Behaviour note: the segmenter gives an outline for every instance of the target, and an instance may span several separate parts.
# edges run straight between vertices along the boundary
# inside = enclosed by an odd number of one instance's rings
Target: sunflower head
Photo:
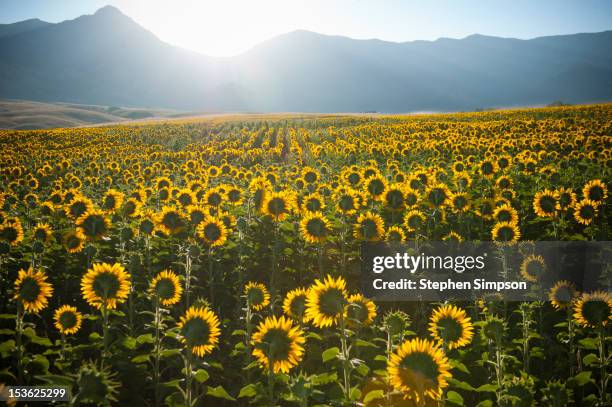
[[[219,219],[208,216],[198,226],[196,230],[198,237],[208,245],[212,247],[216,247],[221,246],[226,242],[228,233],[225,224]]]
[[[51,240],[52,236],[52,231],[51,227],[48,223],[44,223],[38,222],[33,230],[32,235],[34,239],[40,242],[47,243]]]
[[[443,389],[448,386],[447,380],[451,377],[448,359],[438,345],[426,339],[415,338],[402,343],[389,359],[387,370],[391,385],[398,391],[402,392],[406,398],[412,399],[419,403],[426,399],[439,400],[442,395]]]
[[[185,230],[187,223],[182,212],[178,209],[174,207],[170,206],[164,206],[161,212],[156,215],[156,227],[160,229],[165,235],[175,235],[179,234]]]
[[[595,292],[583,294],[574,304],[574,317],[579,324],[584,327],[590,327],[595,328],[607,325],[610,320],[612,320],[612,298],[608,292],[602,291],[595,291]]]
[[[394,225],[390,227],[389,227],[386,232],[386,240],[390,242],[402,242],[406,240],[406,236],[403,229],[400,226]]]
[[[34,271],[31,266],[27,271],[23,269],[19,270],[17,279],[14,285],[14,299],[20,302],[23,307],[24,311],[28,312],[37,313],[47,307],[48,303],[48,299],[52,296],[53,288],[51,284],[47,282],[47,277],[43,270]]]
[[[102,369],[98,369],[94,363],[87,363],[82,365],[78,373],[76,380],[78,391],[74,399],[81,403],[91,403],[97,405],[117,401],[116,397],[120,383],[115,380],[116,374],[111,374],[107,368]]]
[[[435,309],[430,319],[429,330],[433,338],[445,344],[450,349],[459,348],[467,345],[471,342],[473,335],[473,326],[470,319],[464,310],[453,305],[444,305]]]
[[[262,204],[262,212],[266,215],[270,216],[273,220],[279,222],[284,220],[288,216],[289,216],[295,207],[295,198],[292,193],[285,191],[281,191],[279,192],[272,192],[265,195],[265,198]]]
[[[267,289],[264,284],[259,283],[255,282],[249,282],[245,285],[244,292],[247,301],[247,305],[251,308],[256,311],[260,311],[270,304],[270,295]]]
[[[549,299],[553,307],[558,310],[563,309],[567,309],[571,304],[578,296],[578,292],[575,285],[571,282],[566,280],[562,280],[557,282],[550,290],[549,295]]]
[[[506,329],[506,325],[504,320],[494,315],[490,315],[485,321],[482,327],[481,332],[482,339],[486,341],[491,341],[497,344],[501,343]]]
[[[439,183],[428,187],[425,193],[425,201],[433,208],[442,208],[446,206],[450,203],[451,194],[449,188],[445,184]]]
[[[179,302],[183,291],[179,278],[172,270],[163,270],[150,282],[150,293],[164,306],[170,306]]]
[[[390,311],[384,316],[383,323],[384,330],[390,334],[388,335],[394,336],[403,334],[406,329],[410,326],[411,322],[409,315],[399,309],[394,311]]]
[[[555,217],[558,203],[557,200],[557,196],[554,191],[547,190],[538,192],[534,197],[533,204],[533,209],[537,216],[545,218],[548,217]]]
[[[583,199],[583,200],[574,205],[574,217],[577,222],[583,225],[587,225],[591,224],[594,220],[598,213],[598,208],[596,202],[592,201],[588,199]]]
[[[86,237],[80,228],[68,232],[63,236],[62,243],[66,250],[70,253],[77,253],[82,251],[85,246]]]
[[[65,335],[69,335],[74,334],[78,332],[81,326],[82,322],[82,314],[78,311],[76,307],[71,306],[67,305],[63,305],[55,311],[54,316],[55,326],[61,333]]]
[[[116,309],[117,305],[124,302],[127,298],[131,287],[130,277],[121,264],[117,263],[112,264],[102,263],[94,263],[81,280],[81,290],[83,298],[92,306],[98,309],[104,308],[109,309]]]
[[[348,325],[352,327],[357,327],[368,326],[372,324],[376,315],[376,306],[374,302],[360,294],[355,294],[348,297],[346,308],[346,316]]]
[[[283,312],[289,317],[299,322],[307,322],[307,319],[305,315],[306,308],[306,304],[308,293],[307,289],[299,287],[290,291],[287,293],[283,302]]]
[[[593,202],[597,205],[603,203],[608,196],[608,190],[606,184],[599,179],[595,179],[590,181],[584,186],[582,191],[584,198],[589,200]]]
[[[300,231],[305,241],[309,243],[319,243],[325,241],[330,232],[330,224],[326,217],[320,212],[308,212],[300,222]]]
[[[111,222],[101,210],[92,210],[85,213],[77,219],[76,224],[78,228],[87,239],[92,240],[96,240],[108,234],[111,227]]]
[[[531,255],[524,258],[520,268],[520,273],[523,278],[528,281],[533,282],[537,282],[542,280],[546,273],[547,268],[543,257],[538,255]]]
[[[306,317],[316,326],[320,328],[330,327],[338,323],[339,319],[344,317],[346,304],[347,300],[346,283],[342,277],[334,278],[329,275],[322,281],[316,279],[309,291],[306,303]]]
[[[502,243],[508,243],[510,244],[516,242],[520,237],[520,231],[517,224],[513,222],[499,222],[494,225],[492,232],[492,240]]]
[[[366,212],[359,216],[354,227],[354,237],[359,240],[372,241],[376,241],[381,240],[384,236],[384,221],[380,215],[370,212]]]
[[[21,221],[17,218],[7,218],[1,226],[0,224],[0,241],[3,241],[7,243],[11,246],[16,246],[23,241],[24,235],[22,226]]]
[[[190,349],[192,353],[200,357],[210,354],[219,341],[220,331],[220,324],[218,318],[211,310],[206,307],[191,306],[181,318],[178,324],[182,342]]]
[[[252,338],[253,349],[252,353],[263,368],[272,370],[275,373],[289,373],[290,369],[298,364],[303,359],[305,338],[302,330],[294,324],[293,320],[289,318],[272,316],[265,319],[258,327]]]

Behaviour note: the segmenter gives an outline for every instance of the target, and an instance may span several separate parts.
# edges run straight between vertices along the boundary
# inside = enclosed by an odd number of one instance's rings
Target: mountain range
[[[389,42],[378,40],[359,40],[304,31],[295,31],[270,39],[237,56],[220,58],[210,57],[167,44],[115,8],[108,5],[93,14],[54,24],[35,19],[0,26],[0,98],[134,107],[147,106],[199,111],[391,112],[471,110],[478,108],[503,107],[546,104],[558,100],[567,103],[612,101],[612,31],[541,37],[528,40],[472,35],[462,39],[441,38],[434,41]]]

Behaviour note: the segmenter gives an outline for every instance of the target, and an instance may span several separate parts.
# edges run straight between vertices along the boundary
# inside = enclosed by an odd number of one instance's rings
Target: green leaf
[[[204,383],[209,377],[209,375],[207,371],[203,369],[199,369],[195,372],[194,376],[197,382],[198,381],[200,383]]]
[[[364,405],[367,406],[367,404],[374,400],[384,398],[385,394],[384,391],[379,389],[380,390],[373,390],[367,393],[363,400]]]
[[[14,335],[15,333],[15,331],[11,329],[0,329],[0,335]]]
[[[236,330],[234,330],[231,335],[232,336],[246,336],[247,334],[248,333],[244,330],[240,329]]]
[[[338,354],[340,353],[340,349],[337,347],[331,347],[333,348],[329,348],[322,353],[322,358],[323,362],[326,362],[335,358],[337,358]]]
[[[133,350],[135,349],[137,344],[137,340],[135,338],[131,337],[128,336],[127,338],[126,336],[122,342],[122,344],[126,349]]]
[[[152,334],[148,333],[150,334],[145,334],[141,335],[136,338],[136,341],[139,345],[147,343],[154,343],[154,339]]]
[[[361,364],[354,370],[362,376],[364,377],[368,374],[370,370],[368,366],[364,363]]]
[[[163,358],[165,358],[173,356],[180,355],[180,350],[176,349],[165,349],[160,352],[160,356]]]
[[[144,355],[140,355],[136,356],[130,360],[134,363],[144,363],[148,361],[149,361],[149,354],[142,354]]]
[[[484,400],[477,404],[476,407],[491,407],[493,406],[493,402],[490,400]]]
[[[359,347],[372,347],[376,348],[377,346],[377,345],[371,342],[360,339],[358,339],[355,341],[355,345]]]
[[[593,382],[593,379],[591,377],[591,371],[584,371],[574,376],[571,380],[574,382],[579,386],[583,386],[590,382]]]
[[[241,388],[239,393],[238,398],[247,397],[247,398],[251,398],[257,395],[257,389],[255,385],[253,384],[249,384]]]
[[[220,386],[212,387],[208,387],[206,394],[213,397],[234,401],[236,400],[235,398],[231,397],[223,387],[219,385]]]
[[[74,381],[71,377],[67,376],[51,374],[47,374],[47,375],[38,376],[40,379],[48,383],[59,386],[72,386]]]
[[[350,399],[354,401],[355,400],[359,400],[361,396],[361,391],[358,386],[356,386],[352,388],[350,394]]]
[[[585,338],[578,341],[581,346],[586,349],[593,350],[597,349],[597,341],[593,338]]]
[[[470,372],[466,366],[461,362],[457,360],[451,359],[450,358],[449,362],[452,367],[453,368],[458,370],[464,373],[469,374],[470,374]]]
[[[478,392],[493,392],[497,391],[498,387],[497,385],[491,384],[485,384],[475,389]]]
[[[313,339],[321,341],[323,338],[318,334],[314,332],[310,332],[306,335],[306,339]]]
[[[0,355],[4,358],[8,357],[11,354],[15,348],[15,340],[11,339],[0,344]]]
[[[311,376],[311,383],[315,386],[322,385],[330,383],[337,381],[337,373],[333,372],[335,373],[324,373],[317,375],[315,375]]]
[[[451,378],[447,381],[455,388],[470,391],[476,391],[476,389],[466,382],[457,380],[453,378]]]
[[[464,401],[462,396],[458,393],[454,391],[449,391],[446,396],[447,396],[447,402],[457,405],[462,406],[464,405]]]
[[[583,363],[585,366],[589,366],[598,361],[598,359],[596,355],[592,353],[588,354],[583,358]]]

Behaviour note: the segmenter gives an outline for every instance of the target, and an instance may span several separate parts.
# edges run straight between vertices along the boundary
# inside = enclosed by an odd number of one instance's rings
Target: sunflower
[[[606,326],[611,319],[612,321],[612,298],[608,292],[602,291],[595,291],[595,292],[583,294],[574,304],[574,319],[582,326],[596,328],[602,326]]]
[[[85,246],[86,238],[81,229],[77,228],[77,229],[67,232],[63,237],[62,241],[63,245],[68,252],[72,254],[81,252]]]
[[[122,216],[127,218],[129,217],[134,218],[139,216],[142,206],[142,202],[136,198],[131,197],[125,200],[121,208],[121,212]]]
[[[114,189],[109,189],[103,197],[102,202],[101,208],[107,213],[112,213],[116,211],[120,207],[122,203],[124,198],[124,194]]]
[[[192,225],[197,227],[201,222],[205,220],[206,217],[210,216],[210,214],[205,207],[197,205],[191,205],[187,207],[187,213],[189,221]]]
[[[312,212],[305,215],[300,222],[300,232],[305,241],[309,243],[319,243],[324,241],[330,233],[330,224],[327,218],[320,212]]]
[[[217,219],[209,216],[201,222],[198,226],[196,230],[197,236],[201,239],[207,244],[212,247],[216,247],[221,246],[226,242],[228,233],[224,223],[219,219]]]
[[[16,246],[23,241],[24,235],[23,228],[21,222],[18,218],[7,218],[4,222],[0,227],[0,241],[4,241],[12,246]]]
[[[449,241],[460,242],[464,241],[464,238],[458,233],[454,231],[450,231],[449,233],[442,237],[442,241]]]
[[[179,278],[172,270],[163,270],[151,281],[149,289],[151,294],[156,297],[163,306],[170,306],[179,302],[183,291]]]
[[[364,183],[365,192],[375,201],[382,199],[388,187],[387,181],[381,175],[375,174],[366,179]]]
[[[595,205],[599,205],[604,202],[608,195],[608,190],[606,184],[598,179],[593,180],[585,184],[582,191],[584,199],[587,199],[595,203]]]
[[[295,206],[293,194],[287,191],[282,191],[278,192],[272,192],[266,195],[262,205],[262,212],[266,215],[270,216],[273,220],[279,222],[284,220],[292,211]]]
[[[404,221],[403,223],[405,228],[410,232],[414,232],[420,229],[424,223],[425,223],[426,219],[423,213],[419,210],[415,209],[407,212],[404,216]]]
[[[508,204],[504,204],[494,209],[493,218],[496,222],[503,222],[518,223],[518,211]]]
[[[26,312],[30,312],[37,313],[47,307],[48,303],[48,298],[52,297],[53,289],[51,284],[47,282],[47,276],[42,270],[34,271],[31,266],[27,271],[22,269],[18,271],[18,276],[14,284],[14,299],[20,302]]]
[[[406,202],[405,189],[401,184],[393,184],[388,187],[384,193],[383,200],[385,207],[392,211],[401,211],[406,206]]]
[[[82,314],[76,309],[78,308],[68,305],[63,305],[54,312],[55,327],[59,330],[61,334],[68,335],[74,334],[78,332],[81,326],[82,322]]]
[[[64,206],[64,211],[69,218],[73,219],[77,219],[85,213],[90,211],[94,209],[94,205],[92,201],[88,198],[84,196],[79,194],[74,197],[69,203]]]
[[[347,301],[346,282],[341,276],[335,279],[328,274],[323,281],[323,283],[317,278],[309,290],[306,302],[306,317],[316,326],[320,328],[330,327],[338,323],[340,318],[345,316],[345,306]]]
[[[463,347],[467,345],[471,342],[473,335],[473,326],[470,319],[464,310],[453,305],[443,305],[434,310],[429,322],[429,329],[434,339],[443,342],[449,349],[453,349]]]
[[[598,213],[597,203],[587,199],[583,199],[574,206],[574,217],[577,222],[584,225],[588,225],[592,223]]]
[[[270,295],[265,285],[260,283],[254,282],[248,282],[244,288],[244,294],[246,297],[249,308],[250,307],[255,311],[259,311],[263,310],[266,306],[270,304]]]
[[[558,310],[568,308],[571,304],[578,296],[579,294],[574,283],[566,280],[563,280],[556,282],[554,286],[550,289],[549,294],[549,299],[553,307]]]
[[[289,318],[272,316],[267,318],[259,324],[257,330],[252,337],[252,344],[254,347],[252,354],[258,361],[263,368],[270,369],[275,373],[289,373],[290,369],[298,365],[303,358],[305,338],[302,330],[294,324],[293,320]]]
[[[42,242],[47,243],[51,240],[52,236],[52,231],[51,226],[47,223],[40,222],[36,224],[33,230],[32,235],[35,240]]]
[[[499,242],[505,242],[512,243],[517,241],[520,237],[520,231],[516,223],[508,222],[499,222],[494,225],[492,232],[492,240]]]
[[[175,207],[171,206],[164,206],[161,211],[156,216],[156,227],[163,231],[164,234],[169,235],[175,235],[181,233],[185,229],[187,225],[182,212]]]
[[[403,229],[399,226],[396,225],[389,227],[386,232],[386,241],[393,242],[402,242],[406,240],[406,236]]]
[[[555,189],[555,193],[557,198],[557,205],[556,209],[560,211],[564,211],[570,208],[574,207],[577,201],[576,193],[570,188],[563,188],[563,187],[556,190]]]
[[[350,188],[341,188],[336,191],[333,198],[336,203],[336,207],[338,211],[342,214],[347,215],[352,215],[359,209],[361,201],[358,192]]]
[[[181,207],[184,208],[197,203],[197,199],[195,194],[191,189],[187,188],[183,188],[178,191],[176,196],[176,200]]]
[[[326,207],[324,199],[319,193],[315,192],[304,197],[302,202],[300,206],[303,212],[320,212]]]
[[[206,307],[201,307],[191,306],[181,318],[177,326],[180,330],[181,340],[190,349],[192,353],[200,357],[204,357],[207,354],[211,353],[219,341],[220,331],[220,325],[218,317],[211,310]]]
[[[451,206],[454,212],[459,213],[464,213],[468,211],[470,207],[470,200],[468,194],[464,192],[460,192],[451,194]]]
[[[384,236],[384,222],[381,216],[368,211],[365,213],[359,216],[354,227],[353,235],[357,240],[376,241],[381,240]]]
[[[414,338],[406,341],[391,355],[388,363],[387,372],[392,386],[397,390],[405,394],[405,398],[414,399],[417,403],[427,398],[435,400],[440,400],[444,388],[448,386],[447,380],[452,376],[449,371],[451,367],[443,351],[435,343],[425,339]]]
[[[96,240],[106,235],[110,231],[111,225],[110,220],[106,217],[104,212],[100,210],[92,210],[85,213],[77,219],[76,224],[78,229],[90,240]]]
[[[376,316],[376,306],[374,302],[360,294],[355,294],[348,297],[346,308],[346,317],[349,326],[367,326],[371,324]]]
[[[554,191],[546,190],[538,192],[534,197],[533,202],[533,208],[536,215],[543,218],[550,217],[554,217],[556,213],[557,203],[557,196]]]
[[[124,302],[127,298],[131,287],[130,277],[121,264],[117,263],[112,264],[102,263],[94,263],[81,280],[81,290],[83,298],[90,305],[98,309],[105,307],[107,309],[116,309],[117,305]]]
[[[520,269],[520,273],[523,278],[528,281],[533,282],[537,282],[542,279],[542,278],[546,272],[546,265],[543,257],[538,255],[530,255],[525,258],[521,264]]]
[[[299,287],[290,291],[287,293],[283,302],[283,312],[289,317],[294,319],[299,322],[307,322],[307,318],[305,316],[306,304],[308,293],[307,289]]]
[[[425,192],[425,201],[433,208],[439,209],[444,207],[448,205],[451,201],[451,193],[449,189],[446,185],[441,183],[437,183],[428,187]]]
[[[485,321],[481,328],[481,336],[483,340],[492,342],[498,344],[500,344],[503,338],[506,328],[506,324],[504,320],[494,315],[490,315]]]

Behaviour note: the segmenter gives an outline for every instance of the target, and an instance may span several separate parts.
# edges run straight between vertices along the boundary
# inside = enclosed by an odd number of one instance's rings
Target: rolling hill
[[[377,40],[359,40],[304,31],[295,31],[269,40],[240,55],[227,58],[213,58],[166,44],[115,8],[106,6],[94,14],[55,24],[33,20],[0,26],[0,98],[105,105],[136,106],[159,106],[172,109],[217,111],[390,112],[472,110],[476,108],[544,104],[557,100],[572,103],[612,101],[612,31],[583,34],[543,37],[527,40],[474,35],[461,39],[442,38],[435,41],[388,42]]]

